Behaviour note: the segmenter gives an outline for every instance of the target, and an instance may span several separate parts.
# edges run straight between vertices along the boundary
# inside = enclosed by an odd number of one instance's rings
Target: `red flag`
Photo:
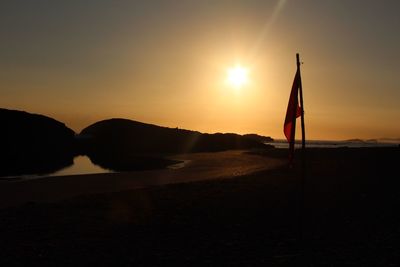
[[[299,105],[298,96],[298,91],[301,81],[300,74],[299,70],[297,70],[292,87],[290,96],[288,104],[286,116],[284,124],[284,133],[289,143],[289,150],[290,152],[289,157],[292,161],[294,150],[295,135],[296,121],[297,117],[301,116],[301,109]]]

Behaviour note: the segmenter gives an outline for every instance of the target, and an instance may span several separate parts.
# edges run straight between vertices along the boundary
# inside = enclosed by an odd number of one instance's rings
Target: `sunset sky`
[[[307,136],[311,139],[332,139],[400,137],[400,0],[377,0],[282,0],[278,1],[256,0],[149,0],[143,1],[67,0],[63,1],[45,0],[3,0],[0,4],[0,107],[47,115],[65,123],[77,132],[98,120],[119,117],[165,126],[212,132],[256,133],[283,139],[283,125],[288,99],[296,68],[295,53],[300,53],[301,60]],[[238,88],[227,82],[227,71],[236,66],[242,66],[248,73],[247,82]]]

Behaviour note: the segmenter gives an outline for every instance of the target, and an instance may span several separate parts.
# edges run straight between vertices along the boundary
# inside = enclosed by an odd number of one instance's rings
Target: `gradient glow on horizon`
[[[283,139],[283,123],[296,66],[295,53],[299,52],[301,57],[307,137],[311,139],[400,138],[400,85],[399,80],[400,66],[399,1],[313,0],[296,1],[226,0],[204,1],[186,0],[114,1],[99,0],[75,1],[33,1],[7,0],[0,3],[0,107],[44,114],[64,122],[77,132],[98,120],[119,117],[165,126],[212,132],[256,133]],[[226,70],[235,66],[236,61],[252,72],[242,90],[233,90],[226,82]]]

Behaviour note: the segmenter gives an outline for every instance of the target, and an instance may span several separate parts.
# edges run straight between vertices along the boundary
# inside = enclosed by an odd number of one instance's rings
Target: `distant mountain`
[[[125,119],[111,119],[98,122],[82,130],[79,136],[87,138],[85,150],[90,154],[97,153],[105,154],[106,153],[120,154],[157,153],[176,153],[221,151],[225,150],[234,149],[268,148],[268,146],[252,139],[244,137],[240,135],[231,133],[227,134],[218,133],[214,134],[204,134],[199,132],[174,128],[163,127]]]
[[[394,143],[400,143],[400,138],[379,138],[379,140],[378,138],[379,142]]]
[[[256,134],[246,134],[244,135],[243,136],[243,137],[254,140],[260,142],[265,143],[274,141],[274,139],[268,136],[263,136]]]
[[[400,143],[400,138],[380,138],[376,139],[352,139],[344,140],[347,142],[351,142],[368,143]]]
[[[72,163],[74,152],[74,139],[75,133],[61,122],[45,116],[21,111],[4,109],[0,108],[0,145],[1,149],[0,154],[0,176],[22,174],[37,172],[49,172]]]
[[[343,140],[346,142],[351,142],[364,143],[365,141],[361,139],[353,138],[355,139],[351,139]]]
[[[365,139],[367,140],[361,139],[347,139],[349,140],[345,140],[345,142],[362,143],[376,143],[379,141],[376,139]]]

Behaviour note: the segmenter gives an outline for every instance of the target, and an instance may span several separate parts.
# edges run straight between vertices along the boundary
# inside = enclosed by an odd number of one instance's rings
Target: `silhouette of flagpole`
[[[302,140],[302,160],[301,181],[301,187],[302,201],[304,204],[304,191],[305,187],[306,169],[306,156],[305,131],[304,114],[303,93],[302,83],[301,76],[300,66],[301,64],[299,56],[299,53],[296,53],[296,60],[298,76],[299,95],[300,97],[301,120]]]
[[[305,132],[304,113],[303,92],[300,67],[301,63],[300,60],[299,53],[296,53],[296,60],[298,76],[298,81],[300,101],[301,117],[302,145],[301,159],[302,163],[301,172],[300,198],[299,209],[299,240],[302,246],[303,252],[304,253],[306,243],[305,242],[305,224],[306,226],[305,219],[307,218],[305,206],[306,202],[305,201],[305,194],[306,172],[306,147],[305,140],[306,142]]]
[[[305,138],[306,140],[305,133],[304,112],[303,97],[303,95],[302,84],[300,66],[301,64],[299,56],[299,53],[297,53],[296,56],[297,69],[299,77],[299,90],[300,100],[301,116],[301,120],[302,138],[302,145],[303,163],[305,160],[304,156],[305,152]]]

